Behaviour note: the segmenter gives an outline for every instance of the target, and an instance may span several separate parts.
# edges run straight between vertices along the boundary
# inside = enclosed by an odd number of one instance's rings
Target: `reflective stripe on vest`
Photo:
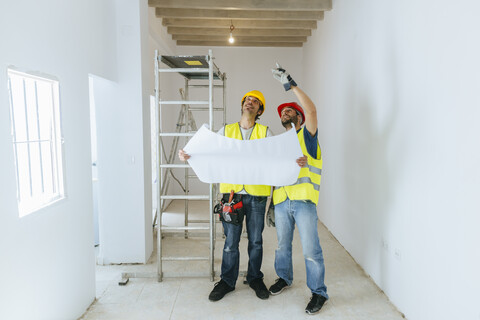
[[[304,127],[297,134],[303,154],[307,156],[308,163],[305,167],[301,168],[297,181],[293,185],[280,187],[276,187],[273,194],[273,198],[274,204],[278,204],[284,201],[288,198],[291,200],[310,200],[317,205],[318,203],[320,184],[321,180],[322,164],[321,151],[319,146],[317,143],[317,159],[311,157],[306,148],[304,137]]]
[[[239,192],[244,189],[248,194],[256,196],[270,196],[271,190],[271,186],[261,185],[248,185],[234,184],[220,183],[220,193],[230,193],[231,189],[235,192]],[[239,123],[234,123],[225,126],[225,136],[230,138],[234,138],[239,140],[243,140],[240,128]],[[252,132],[250,136],[250,140],[264,138],[266,137],[267,129],[269,127],[256,123],[255,122]],[[232,170],[236,170],[233,167]]]

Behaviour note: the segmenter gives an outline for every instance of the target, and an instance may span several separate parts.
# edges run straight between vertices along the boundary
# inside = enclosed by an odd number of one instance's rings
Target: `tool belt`
[[[217,204],[214,208],[214,213],[219,214],[220,220],[227,223],[231,223],[235,225],[242,225],[244,217],[243,203],[240,194],[235,194],[233,189],[230,194],[224,194],[222,198],[220,203]]]

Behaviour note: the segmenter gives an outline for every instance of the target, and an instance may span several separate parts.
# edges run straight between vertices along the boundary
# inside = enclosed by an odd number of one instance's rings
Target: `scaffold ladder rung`
[[[166,256],[162,257],[163,262],[164,261],[208,261],[209,257],[188,257],[184,256],[180,257],[174,256]]]
[[[162,198],[160,199],[171,200],[208,200],[211,198],[207,195],[164,195],[160,197]]]
[[[174,227],[163,227],[162,226],[161,231],[177,231],[192,230],[190,231],[196,230],[194,231],[203,230],[209,230],[209,227],[198,227],[192,226],[194,227],[188,226],[178,226]]]
[[[164,164],[160,165],[160,168],[190,168],[190,165],[186,164]]]
[[[159,136],[162,137],[191,137],[196,133],[159,133]]]
[[[193,101],[175,100],[165,100],[163,101],[159,101],[159,104],[162,105],[203,105],[209,105],[209,101]]]
[[[172,261],[205,260],[209,262],[209,269],[207,273],[196,273],[200,275],[208,275],[213,282],[215,276],[214,263],[214,255],[217,219],[212,213],[216,196],[216,184],[205,184],[208,188],[207,194],[202,194],[204,190],[190,194],[189,178],[197,178],[188,163],[177,164],[177,153],[181,146],[178,141],[183,138],[186,142],[194,135],[197,130],[192,111],[208,111],[208,127],[214,131],[214,112],[223,111],[222,125],[226,124],[226,75],[215,65],[212,50],[208,50],[208,55],[192,56],[164,56],[155,51],[155,134],[151,136],[157,141],[157,146],[155,163],[156,177],[156,212],[154,223],[157,233],[157,270],[156,277],[159,282],[164,276],[162,261]],[[168,244],[161,241],[164,236],[178,236],[180,233],[187,239],[191,235],[209,236],[209,252],[208,257],[193,257],[177,252],[178,257],[172,257],[164,256],[163,247]],[[167,205],[178,200],[184,201],[184,221],[182,226],[174,226],[162,225],[165,218],[170,216],[170,211],[165,215]],[[182,76],[185,81],[184,89],[180,89],[180,96],[178,100],[167,95],[163,96],[166,91],[162,83],[168,84],[167,89],[175,82],[160,80],[161,73],[167,73],[166,77],[176,73]],[[195,220],[189,218],[189,203],[193,200],[208,201],[207,217],[202,216]],[[177,123],[173,130],[164,130],[164,126],[171,128],[171,118],[162,116],[162,110],[174,110],[179,107]],[[223,102],[214,106],[214,91],[218,87],[223,92]],[[193,90],[208,90],[208,95],[194,95],[192,101],[189,92],[190,87]],[[171,181],[176,181],[182,190],[176,188],[170,191],[169,186]],[[184,183],[176,175],[180,170],[184,169]],[[169,157],[165,151],[167,145],[170,151]],[[186,276],[184,273],[178,276]],[[162,101],[160,94],[164,97]],[[160,68],[160,63],[164,64]]]

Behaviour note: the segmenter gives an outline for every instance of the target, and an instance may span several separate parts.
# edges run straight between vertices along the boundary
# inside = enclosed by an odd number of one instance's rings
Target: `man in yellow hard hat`
[[[283,126],[288,130],[292,129],[292,122],[295,127],[304,157],[296,161],[302,167],[296,182],[291,186],[275,187],[273,195],[273,202],[275,206],[275,224],[278,241],[278,246],[275,252],[275,269],[279,279],[268,289],[273,296],[279,294],[285,289],[291,286],[293,279],[292,252],[292,244],[294,229],[296,224],[300,235],[306,267],[307,285],[312,292],[312,296],[305,310],[307,314],[317,313],[328,299],[327,288],[324,283],[325,269],[323,254],[319,240],[317,226],[318,220],[316,207],[318,202],[322,165],[322,157],[317,135],[317,114],[315,105],[305,92],[300,89],[290,75],[277,63],[277,68],[272,70],[274,77],[282,83],[286,91],[291,89],[303,107],[294,102],[281,104],[277,109]]]
[[[247,281],[249,285],[260,299],[267,299],[270,294],[263,281],[263,273],[260,271],[263,257],[263,241],[262,234],[264,226],[267,198],[271,193],[271,186],[263,185],[243,185],[220,183],[220,192],[224,195],[222,201],[226,205],[219,209],[226,239],[223,251],[220,281],[216,283],[208,299],[214,301],[220,300],[228,293],[234,290],[239,272],[239,244],[241,236],[244,216],[246,221],[246,228],[248,235],[248,253],[249,257],[247,275]],[[248,140],[265,138],[273,135],[269,128],[256,122],[265,110],[265,99],[261,91],[253,90],[245,94],[241,101],[241,118],[239,122],[229,124],[220,129],[218,133],[230,138],[242,140]],[[222,215],[232,202],[243,204],[243,211],[234,212],[228,211],[231,215]],[[185,161],[191,157],[182,150],[178,150],[180,160]]]

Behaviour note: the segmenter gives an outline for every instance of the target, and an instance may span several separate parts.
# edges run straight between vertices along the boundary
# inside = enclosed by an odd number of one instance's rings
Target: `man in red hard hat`
[[[244,212],[226,216],[220,215],[225,235],[225,242],[223,251],[220,280],[215,285],[209,296],[209,300],[214,301],[220,300],[228,293],[234,290],[239,272],[239,244],[241,236],[244,215],[246,219],[246,228],[248,235],[248,258],[247,281],[249,285],[260,299],[267,299],[270,293],[264,283],[261,268],[263,256],[263,241],[262,234],[264,227],[267,198],[271,193],[271,186],[263,185],[243,185],[220,183],[220,191],[223,195],[222,205],[241,200]],[[241,118],[239,122],[229,124],[220,129],[218,133],[230,138],[242,140],[248,140],[265,138],[273,135],[269,128],[256,122],[265,109],[265,99],[261,91],[253,90],[246,93],[241,100]],[[178,150],[180,160],[185,161],[191,157],[182,150]],[[224,213],[224,205],[219,213]]]
[[[317,313],[328,299],[327,288],[324,282],[325,270],[323,254],[319,240],[317,226],[318,220],[316,207],[318,202],[322,165],[321,151],[318,141],[317,118],[316,107],[308,95],[301,90],[289,74],[277,63],[277,68],[272,70],[274,78],[282,83],[286,91],[291,89],[303,107],[294,102],[281,104],[277,110],[283,126],[288,130],[292,129],[292,123],[295,128],[304,157],[296,161],[302,167],[296,183],[289,186],[275,187],[273,195],[273,202],[275,206],[275,225],[277,233],[278,245],[275,254],[275,269],[279,279],[268,289],[272,295],[276,295],[291,286],[293,280],[292,249],[293,232],[296,224],[300,235],[305,261],[307,277],[307,285],[313,294],[305,310],[309,314]]]

